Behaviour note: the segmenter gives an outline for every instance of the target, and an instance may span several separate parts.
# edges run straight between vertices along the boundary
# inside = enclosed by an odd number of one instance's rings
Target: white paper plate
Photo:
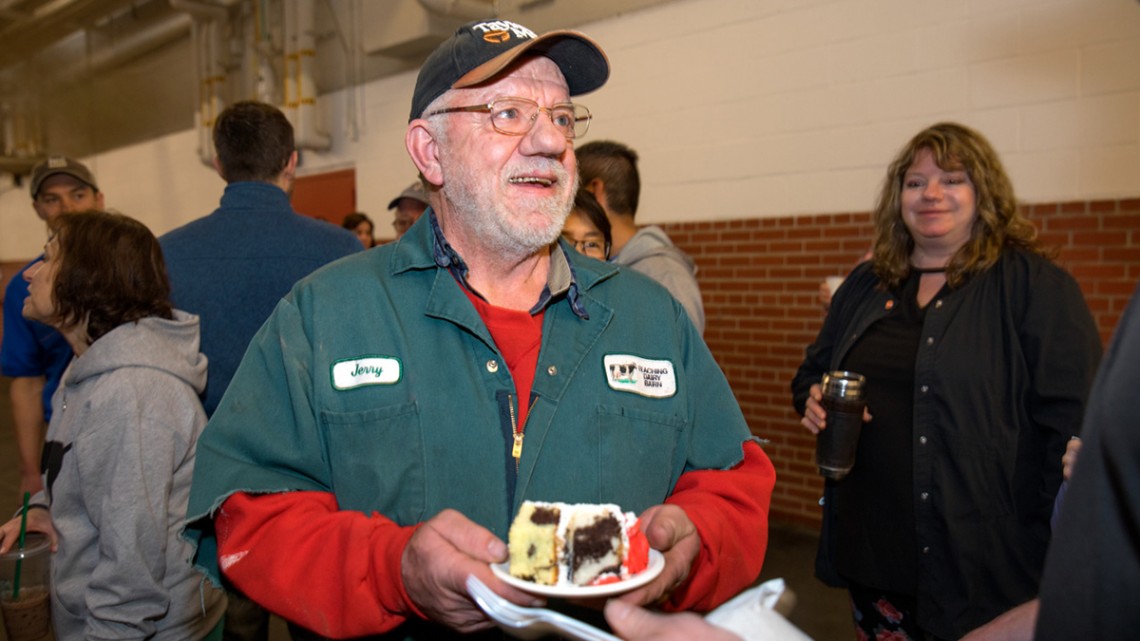
[[[656,578],[664,568],[665,562],[662,552],[650,548],[647,568],[626,580],[594,586],[556,586],[542,585],[514,577],[509,574],[509,563],[491,564],[491,568],[496,577],[515,588],[540,596],[572,599],[610,596],[624,593],[642,586]]]

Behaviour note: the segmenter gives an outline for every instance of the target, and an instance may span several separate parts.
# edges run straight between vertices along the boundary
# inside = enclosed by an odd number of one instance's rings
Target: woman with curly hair
[[[187,505],[197,440],[207,420],[198,397],[206,382],[206,358],[199,353],[199,319],[170,307],[170,288],[160,246],[146,226],[120,214],[93,212],[61,214],[41,260],[24,271],[30,290],[23,307],[23,316],[57,328],[76,353],[53,398],[53,411],[43,455],[44,490],[33,497],[27,511],[27,529],[46,533],[53,543],[51,611],[55,633],[59,639],[164,639],[178,641],[221,638],[221,623],[226,597],[190,565],[191,548],[180,536]],[[19,535],[20,517],[0,526],[0,552],[10,548]]]
[[[875,235],[872,260],[857,267],[836,293],[822,327],[792,382],[794,405],[812,434],[828,427],[819,384],[823,372],[848,369],[865,375],[867,406],[853,469],[843,480],[826,480],[822,529],[816,574],[828,584],[849,588],[857,630],[871,638],[903,634],[914,639],[956,639],[1036,595],[1050,535],[1050,513],[1061,478],[1065,443],[1078,431],[1101,350],[1099,335],[1077,283],[1040,248],[1033,225],[1019,212],[1011,183],[995,151],[982,135],[957,123],[940,123],[923,130],[906,144],[890,165],[873,216]]]

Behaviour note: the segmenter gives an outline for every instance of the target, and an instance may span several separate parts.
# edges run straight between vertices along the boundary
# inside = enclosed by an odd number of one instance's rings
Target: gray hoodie
[[[700,290],[695,277],[696,263],[685,253],[674,245],[664,230],[656,226],[647,226],[640,229],[611,260],[616,264],[627,266],[651,278],[666,288],[685,309],[690,319],[702,335],[705,328],[705,318]]]
[[[156,639],[178,641],[202,639],[220,619],[226,606],[223,592],[210,586],[189,562],[192,549],[179,535],[186,511],[197,439],[206,421],[198,396],[206,383],[207,359],[199,353],[198,317],[176,311],[174,321],[153,317],[121,325],[94,342],[84,354],[71,361],[53,398],[53,411],[44,456],[46,493],[54,526],[59,534],[59,547],[53,558],[52,618],[59,639]]]

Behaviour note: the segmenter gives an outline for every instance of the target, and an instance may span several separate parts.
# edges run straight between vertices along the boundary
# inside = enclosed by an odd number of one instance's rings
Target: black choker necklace
[[[946,271],[946,267],[932,268],[920,268],[912,265],[911,268],[915,273],[922,274],[928,274],[943,273]]]

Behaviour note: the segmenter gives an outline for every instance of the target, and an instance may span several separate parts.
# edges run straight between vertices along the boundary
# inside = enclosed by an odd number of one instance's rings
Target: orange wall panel
[[[296,178],[291,199],[294,209],[299,213],[335,224],[339,226],[346,215],[356,211],[355,168],[301,177]]]

